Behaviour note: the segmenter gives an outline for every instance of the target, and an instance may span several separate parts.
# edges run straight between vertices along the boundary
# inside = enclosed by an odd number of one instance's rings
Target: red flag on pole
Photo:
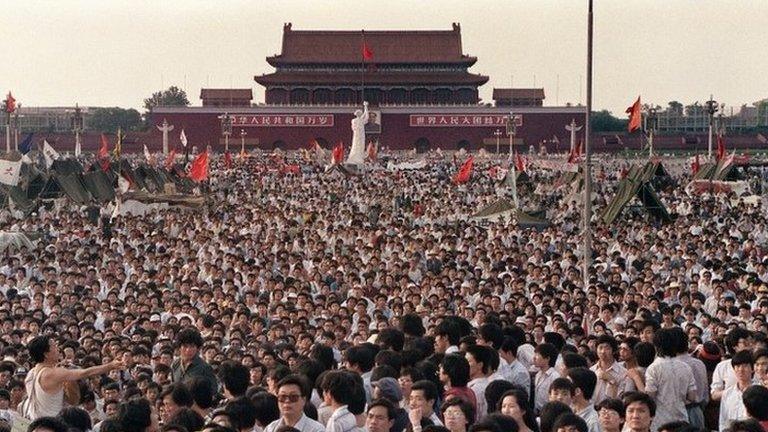
[[[464,163],[456,174],[453,178],[453,182],[456,184],[461,184],[467,182],[471,177],[473,171],[474,157],[470,156]]]
[[[525,172],[526,171],[525,166],[525,164],[520,154],[515,151],[515,162],[514,160],[516,170],[521,172]]]
[[[100,159],[108,159],[109,157],[108,144],[108,140],[106,136],[102,133],[101,136],[101,145],[96,156]]]
[[[8,113],[13,113],[16,109],[16,101],[13,97],[10,91],[9,91],[6,98],[6,102],[5,111]]]
[[[232,157],[230,152],[228,151],[226,151],[224,156],[225,166],[227,168],[231,168],[232,162]]]
[[[362,54],[364,61],[372,61],[374,57],[374,54],[370,47],[369,47],[365,41],[363,41],[362,44]]]
[[[724,138],[722,134],[719,134],[717,138],[717,147],[716,160],[719,161],[723,160],[725,158],[726,152],[725,143]]]
[[[344,154],[344,146],[342,142],[339,142],[332,152],[332,164],[334,165],[342,163],[343,158]]]
[[[630,114],[629,118],[628,129],[629,132],[633,132],[635,130],[640,128],[641,124],[641,100],[639,95],[637,99],[633,105],[627,108],[626,113]]]
[[[176,153],[175,147],[174,149],[171,149],[169,154],[166,160],[165,161],[165,167],[170,170],[173,166],[175,161]]]
[[[700,169],[699,155],[697,154],[695,157],[695,158],[691,165],[691,170],[693,175],[696,175],[697,173]]]
[[[197,156],[192,163],[189,174],[190,178],[195,181],[199,182],[208,178],[208,151],[206,150]]]
[[[369,161],[374,162],[376,161],[377,157],[377,149],[375,144],[371,141],[368,145],[367,152],[367,157]]]

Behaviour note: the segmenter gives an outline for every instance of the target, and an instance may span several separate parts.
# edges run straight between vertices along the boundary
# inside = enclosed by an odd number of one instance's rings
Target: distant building
[[[476,62],[478,58],[463,54],[460,25],[455,22],[450,30],[388,31],[296,31],[289,22],[283,26],[282,53],[267,58],[267,62],[276,68],[275,72],[254,77],[256,82],[266,87],[266,103],[288,105],[340,105],[361,104],[363,87],[366,101],[373,105],[470,105],[479,103],[478,87],[486,83],[489,77],[468,72],[468,68]],[[371,59],[363,60],[363,44],[370,51]]]
[[[200,96],[203,107],[250,107],[253,96],[251,89],[208,89],[202,88]]]
[[[73,132],[72,121],[75,110],[75,106],[67,107],[32,107],[22,106],[12,117],[12,124],[18,117],[18,123],[20,132],[39,132],[54,133]],[[94,107],[80,107],[83,119],[83,124],[84,130],[87,130]]]
[[[493,98],[497,107],[530,107],[543,106],[543,101],[545,98],[545,93],[543,88],[493,88]]]

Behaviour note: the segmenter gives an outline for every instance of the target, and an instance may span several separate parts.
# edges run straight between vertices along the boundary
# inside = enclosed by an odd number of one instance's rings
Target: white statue
[[[351,122],[351,126],[353,133],[352,142],[349,155],[347,161],[348,164],[363,165],[365,158],[365,125],[369,120],[368,101],[363,102],[364,107],[363,111],[357,110],[354,112],[355,117]]]

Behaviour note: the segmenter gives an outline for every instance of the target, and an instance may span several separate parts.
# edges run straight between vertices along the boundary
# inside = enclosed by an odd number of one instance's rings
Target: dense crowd
[[[457,166],[433,157],[423,170],[389,171],[379,165],[355,175],[303,162],[300,173],[282,171],[283,156],[256,155],[231,162],[213,160],[204,208],[160,207],[140,216],[103,214],[97,223],[76,205],[44,206],[23,219],[0,215],[2,230],[44,232],[34,249],[9,249],[0,261],[0,430],[39,432],[351,432],[615,432],[768,431],[768,359],[768,231],[765,202],[732,195],[686,195],[687,170],[683,161],[667,162],[673,177],[657,184],[657,193],[674,220],[663,225],[637,208],[628,208],[614,225],[603,225],[597,215],[612,197],[628,162],[605,157],[595,165],[592,268],[584,276],[579,182],[561,182],[562,174],[529,169],[530,182],[518,185],[519,204],[527,211],[544,211],[549,227],[521,228],[512,220],[482,221],[470,216],[512,191],[487,171],[496,161],[477,161],[472,181],[458,186],[450,180]]]

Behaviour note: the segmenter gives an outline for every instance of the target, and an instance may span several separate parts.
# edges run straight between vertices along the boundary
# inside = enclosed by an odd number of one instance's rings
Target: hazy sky
[[[585,100],[587,0],[333,0],[205,0],[0,0],[0,93],[5,94],[9,88],[20,102],[29,106],[73,105],[139,107],[150,93],[173,84],[186,88],[193,105],[199,105],[200,87],[253,87],[256,101],[263,101],[263,89],[252,80],[254,75],[273,71],[264,58],[280,51],[283,22],[293,22],[293,29],[451,29],[451,22],[461,22],[464,52],[479,59],[470,71],[490,76],[490,81],[481,88],[481,98],[490,102],[493,87],[527,87],[535,85],[546,87],[546,106]],[[711,93],[731,107],[768,97],[768,0],[595,0],[594,107],[620,112],[638,96],[664,106],[670,99],[686,103],[706,100]]]

